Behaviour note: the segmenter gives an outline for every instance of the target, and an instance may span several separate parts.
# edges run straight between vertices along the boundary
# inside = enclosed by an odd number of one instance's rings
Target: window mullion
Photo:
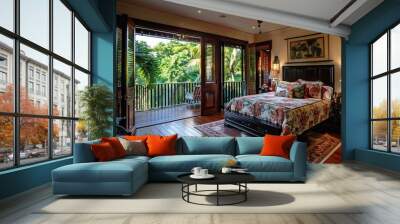
[[[14,75],[14,111],[17,115],[19,113],[20,109],[19,101],[20,97],[20,81],[19,77],[20,69],[20,52],[19,41],[16,37],[14,40],[14,69],[13,67]],[[14,149],[14,166],[19,166],[20,162],[20,157],[19,152],[20,146],[19,142],[20,130],[20,121],[19,117],[14,116],[14,127],[13,131]],[[14,28],[16,33],[19,34],[19,8],[20,2],[19,0],[15,0],[14,4]]]
[[[391,39],[390,34],[390,28],[387,33],[387,71],[389,72],[387,75],[387,103],[387,111],[388,109],[387,116],[389,118],[391,118],[391,83],[390,64],[391,59],[390,54],[391,50],[390,39]],[[387,126],[387,133],[388,149],[387,147],[388,152],[391,152],[391,123],[390,119],[388,119]]]

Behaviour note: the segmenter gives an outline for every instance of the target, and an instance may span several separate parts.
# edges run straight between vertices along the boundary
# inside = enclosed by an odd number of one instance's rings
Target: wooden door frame
[[[221,42],[216,39],[212,38],[202,37],[201,40],[201,57],[200,64],[201,70],[200,68],[201,82],[201,114],[202,116],[214,114],[219,113],[221,109],[220,105],[221,101],[221,90],[222,92],[221,85]],[[211,83],[207,83],[206,78],[206,48],[208,42],[214,45],[214,62],[213,60],[214,68],[214,81],[213,85],[215,85],[216,91],[215,89],[216,96],[214,96],[215,101],[214,104],[214,109],[206,108],[207,102],[206,96],[208,85],[212,85]]]

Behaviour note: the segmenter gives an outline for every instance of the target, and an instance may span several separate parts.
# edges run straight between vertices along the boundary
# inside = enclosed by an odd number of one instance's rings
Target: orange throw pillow
[[[118,138],[114,137],[103,137],[101,140],[101,142],[108,142],[112,147],[114,151],[117,158],[125,157],[126,155],[126,151],[123,147]]]
[[[269,135],[265,135],[264,140],[263,148],[262,149],[260,155],[265,156],[278,156],[283,157],[289,159],[290,151],[290,149],[293,143],[296,139],[296,136],[292,135],[282,136]]]
[[[176,155],[176,146],[177,134],[170,136],[148,136],[147,141],[148,152],[148,156],[152,157],[166,155]]]
[[[131,141],[140,141],[138,140],[142,141],[146,141],[148,137],[149,136],[136,136],[126,135],[122,137],[125,139]]]
[[[91,145],[91,149],[97,161],[101,162],[113,160],[117,158],[117,157],[113,148],[111,144],[107,142],[103,142],[98,144],[93,144]]]

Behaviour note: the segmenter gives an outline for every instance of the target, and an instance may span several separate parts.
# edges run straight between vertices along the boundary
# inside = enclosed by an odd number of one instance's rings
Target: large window
[[[0,0],[0,7],[0,165],[0,170],[12,168],[24,165],[72,155],[74,141],[87,139],[85,122],[79,121],[79,92],[90,84],[90,33],[86,26],[63,0]]]
[[[371,57],[371,145],[372,149],[377,150],[396,153],[400,153],[400,92],[399,88],[400,84],[400,24],[388,30],[370,45]]]

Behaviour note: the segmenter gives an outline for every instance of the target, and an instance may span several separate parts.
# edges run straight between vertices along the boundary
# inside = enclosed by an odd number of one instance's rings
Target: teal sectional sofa
[[[212,172],[217,172],[231,160],[236,160],[240,167],[245,168],[256,177],[256,181],[263,182],[304,182],[306,178],[306,144],[296,141],[292,146],[290,153],[290,159],[272,156],[259,156],[263,143],[263,137],[180,137],[177,142],[177,155],[152,157],[140,156],[129,156],[121,159],[105,162],[96,162],[90,146],[98,141],[75,144],[74,163],[66,166],[60,167],[52,171],[53,194],[82,195],[132,195],[142,186],[149,181],[156,182],[175,181],[178,175],[190,172],[193,167],[199,166],[208,169]]]

